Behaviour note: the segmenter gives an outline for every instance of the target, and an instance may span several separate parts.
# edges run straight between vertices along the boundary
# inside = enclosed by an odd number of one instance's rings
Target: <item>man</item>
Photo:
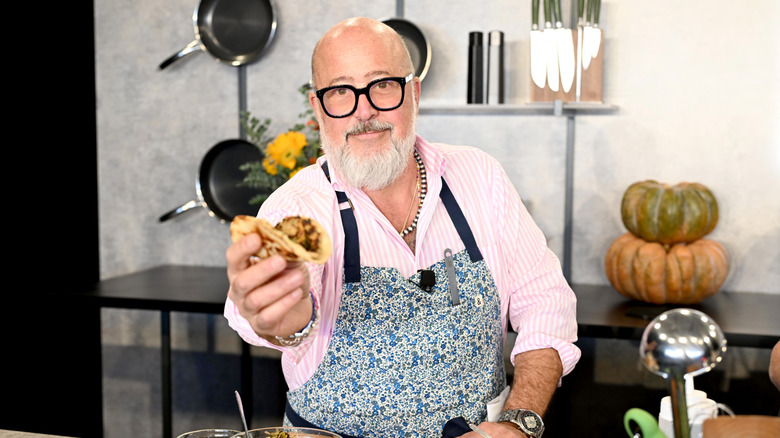
[[[258,214],[273,224],[290,215],[308,216],[323,225],[334,244],[330,259],[323,265],[285,263],[278,255],[256,262],[249,257],[261,247],[261,237],[252,234],[230,246],[226,253],[230,286],[224,314],[233,328],[248,342],[282,350],[282,366],[289,387],[286,420],[295,425],[328,429],[345,436],[441,436],[444,427],[448,436],[493,437],[541,436],[543,416],[560,379],[572,370],[581,355],[576,346],[575,296],[561,274],[560,265],[497,161],[475,148],[431,144],[414,133],[421,85],[400,35],[379,21],[355,17],[339,23],[322,37],[312,55],[312,91],[308,97],[319,123],[324,156],[270,196]],[[509,319],[518,335],[512,353],[514,380],[498,421],[486,422],[487,403],[499,397],[506,386],[502,349]]]

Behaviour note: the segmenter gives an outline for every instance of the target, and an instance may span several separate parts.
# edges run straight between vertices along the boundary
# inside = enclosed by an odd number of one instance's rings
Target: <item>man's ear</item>
[[[320,125],[322,124],[322,109],[314,91],[310,91],[308,95],[309,102],[314,112],[315,117]]]
[[[419,77],[415,76],[412,81],[412,91],[414,94],[415,101],[417,104],[417,109],[419,113],[419,107],[421,91],[421,81]]]

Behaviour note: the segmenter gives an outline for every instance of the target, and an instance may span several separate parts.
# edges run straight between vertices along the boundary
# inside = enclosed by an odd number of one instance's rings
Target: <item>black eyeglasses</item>
[[[380,111],[389,111],[400,107],[404,99],[406,83],[412,80],[414,74],[412,73],[405,77],[391,77],[378,79],[370,82],[366,87],[358,89],[350,85],[338,85],[320,89],[315,92],[326,114],[333,118],[341,118],[349,116],[356,111],[360,95],[365,94],[372,107]]]

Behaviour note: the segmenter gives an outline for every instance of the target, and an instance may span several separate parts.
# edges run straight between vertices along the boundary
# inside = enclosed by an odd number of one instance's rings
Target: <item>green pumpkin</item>
[[[651,180],[633,183],[624,194],[621,205],[622,219],[623,223],[630,232],[646,241],[672,245],[676,243],[691,242],[703,237],[714,229],[718,221],[718,207],[716,199],[710,190],[702,184],[684,182],[671,186]]]

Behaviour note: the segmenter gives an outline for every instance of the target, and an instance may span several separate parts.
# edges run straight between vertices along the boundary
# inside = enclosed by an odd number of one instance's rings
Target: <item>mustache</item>
[[[345,134],[345,139],[350,135],[356,134],[360,134],[377,131],[389,130],[392,132],[394,128],[392,124],[388,122],[380,122],[376,120],[372,120],[367,122],[361,122],[353,127],[347,130]]]

